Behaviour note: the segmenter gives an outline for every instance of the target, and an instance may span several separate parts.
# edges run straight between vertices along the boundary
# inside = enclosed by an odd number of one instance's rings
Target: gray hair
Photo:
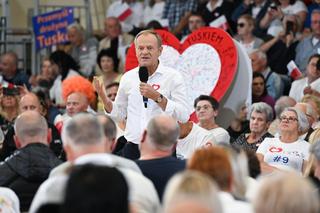
[[[78,31],[77,32],[81,33],[81,35],[84,39],[85,35],[85,31],[84,29],[79,23],[75,22],[73,23],[69,25],[68,24],[67,31],[68,31],[73,28],[74,28]]]
[[[25,143],[28,142],[34,142],[33,139],[39,139],[46,140],[48,132],[48,125],[46,120],[39,112],[35,111],[27,111],[22,113],[16,118],[14,126],[15,133],[19,140]],[[47,142],[45,141],[37,141],[40,142]]]
[[[272,121],[274,116],[273,115],[273,111],[271,107],[267,104],[263,102],[260,102],[252,104],[250,112],[250,117],[253,112],[261,113],[265,115],[266,119],[267,122],[271,122]]]
[[[176,143],[180,133],[180,129],[178,123],[171,117],[167,115],[158,115],[160,116],[156,116],[149,121],[147,128],[147,135],[149,136],[150,142],[158,148],[162,150],[166,150],[171,149],[174,144]]]
[[[310,153],[313,154],[314,154],[314,155],[319,162],[320,160],[320,139],[318,139],[311,145],[310,149]]]
[[[162,45],[162,41],[161,37],[158,33],[153,30],[144,30],[140,32],[136,35],[136,36],[134,40],[134,44],[137,45],[137,40],[141,35],[145,35],[149,34],[154,35],[157,41],[159,49]]]
[[[248,53],[251,55],[252,54],[257,54],[258,58],[258,59],[262,59],[267,60],[267,56],[266,53],[258,49],[254,49]]]
[[[285,112],[290,111],[294,112],[297,116],[298,122],[298,128],[299,132],[304,132],[308,130],[309,128],[309,123],[307,118],[305,114],[298,109],[297,109],[293,107],[287,107],[289,108],[285,108],[283,112],[280,114],[283,114]]]
[[[90,114],[86,113],[79,113],[73,117],[63,125],[62,138],[63,142],[72,145],[76,146],[87,145],[93,145],[103,143],[105,138],[102,125],[100,123],[96,117]]]
[[[105,135],[110,141],[116,138],[117,132],[117,128],[115,122],[108,116],[104,114],[98,114],[97,117],[99,121],[103,127],[104,133]]]
[[[293,107],[296,103],[296,101],[292,98],[288,96],[283,96],[279,98],[276,102],[274,107],[276,115],[277,119],[278,118],[285,108],[289,107]]]
[[[179,203],[186,202],[194,202],[206,208],[213,213],[222,212],[222,206],[219,198],[218,193],[217,187],[210,177],[203,173],[198,172],[189,170],[177,174],[173,176],[168,183],[165,191],[163,200],[164,212],[167,212]]]

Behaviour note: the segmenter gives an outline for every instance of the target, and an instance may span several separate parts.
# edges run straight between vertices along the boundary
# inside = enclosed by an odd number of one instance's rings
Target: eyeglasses
[[[242,28],[245,26],[245,23],[239,23],[238,22],[237,27]]]
[[[198,106],[196,107],[196,111],[200,111],[203,107],[204,110],[208,110],[213,107],[209,105],[204,105],[202,106]]]
[[[298,121],[298,119],[294,117],[290,117],[282,116],[279,118],[281,122],[285,121],[290,122]]]

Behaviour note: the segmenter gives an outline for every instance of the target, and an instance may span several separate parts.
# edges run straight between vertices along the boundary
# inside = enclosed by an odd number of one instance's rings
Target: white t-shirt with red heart
[[[287,143],[281,142],[280,138],[265,138],[263,142],[260,145],[256,153],[264,155],[264,160],[268,165],[273,166],[280,169],[289,170],[294,170],[298,172],[302,172],[303,162],[308,160],[309,156],[309,150],[310,144],[303,140],[299,139],[296,141],[291,143]]]

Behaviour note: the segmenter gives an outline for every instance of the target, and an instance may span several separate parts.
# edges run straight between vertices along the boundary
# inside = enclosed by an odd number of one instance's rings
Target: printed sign
[[[44,48],[50,47],[53,45],[64,43],[68,41],[67,30],[67,26],[74,22],[73,9],[72,7],[68,7],[62,9],[39,15],[33,17],[32,22],[33,20],[33,28],[35,36],[36,47],[38,50]]]

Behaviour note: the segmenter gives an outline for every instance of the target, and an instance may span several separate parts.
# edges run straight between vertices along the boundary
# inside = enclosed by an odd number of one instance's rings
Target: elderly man
[[[98,42],[95,38],[92,38],[86,39],[85,34],[85,32],[83,28],[80,24],[75,23],[68,26],[68,38],[71,44],[71,50],[70,54],[80,66],[80,73],[85,77],[90,77],[93,73],[96,63],[97,52]]]
[[[179,136],[179,126],[175,120],[171,117],[166,115],[159,115],[150,120],[146,130],[144,131],[143,136],[140,147],[141,157],[136,162],[142,171],[142,173],[152,181],[156,188],[160,199],[162,199],[163,193],[167,183],[172,176],[179,171],[184,170],[185,166],[185,161],[177,159],[172,156],[172,152],[175,145]]]
[[[295,61],[297,65],[302,72],[306,72],[309,57],[317,53],[319,53],[320,43],[320,10],[313,10],[311,16],[311,24],[312,34],[309,36],[305,38],[300,41],[296,48],[296,54]]]
[[[105,118],[103,114],[97,117],[87,113],[87,114],[82,113],[76,115],[68,122],[63,126],[62,136],[64,143],[64,147],[67,154],[68,161],[55,168],[50,175],[50,178],[41,186],[36,195],[31,206],[30,213],[36,212],[43,205],[49,203],[62,204],[65,190],[65,186],[71,166],[89,163],[114,167],[120,170],[125,177],[129,187],[130,200],[129,200],[131,207],[140,212],[157,212],[159,205],[159,200],[153,185],[151,181],[146,178],[142,175],[140,170],[134,162],[124,158],[109,154],[114,143],[116,134],[116,127],[114,123],[109,117]],[[111,183],[102,183],[106,185]]]
[[[305,94],[311,94],[320,97],[320,66],[319,68],[320,62],[320,54],[313,54],[308,60],[306,70],[306,77],[293,81],[289,95],[289,96],[293,98],[297,101],[301,101],[301,100]]]
[[[160,36],[156,32],[149,30],[142,31],[136,36],[135,41],[136,54],[139,62],[139,66],[130,71],[126,72],[121,79],[119,89],[114,103],[106,95],[103,86],[96,78],[94,82],[96,89],[104,104],[106,112],[110,113],[119,120],[127,118],[125,133],[125,137],[128,142],[124,148],[123,155],[131,159],[138,159],[140,155],[138,147],[142,133],[150,119],[159,114],[165,113],[184,123],[189,119],[190,112],[186,94],[187,92],[183,77],[174,69],[164,66],[158,59],[162,51],[162,41]],[[139,70],[146,68],[148,81],[145,83],[140,81],[139,76]],[[147,105],[144,104],[142,96],[148,99]]]
[[[19,112],[20,114],[27,111],[36,111],[42,115],[45,116],[46,112],[46,109],[44,109],[40,102],[39,98],[33,93],[28,93],[21,97],[19,104]],[[17,148],[15,143],[14,142],[14,138],[15,132],[14,128],[10,128],[6,134],[2,149],[0,151],[0,160],[3,160],[11,155]],[[56,155],[62,159],[64,159],[62,148],[62,144],[59,132],[58,131],[54,125],[48,122],[47,123],[47,124],[51,130],[52,134],[52,136],[50,139],[50,147],[54,152]]]
[[[29,89],[30,87],[29,80],[29,76],[28,76],[24,73],[22,71],[18,70],[18,57],[16,53],[12,51],[11,51],[4,53],[1,57],[0,69],[3,80],[16,85],[26,85]]]
[[[21,211],[28,211],[30,205],[35,193],[42,182],[48,177],[51,170],[60,163],[60,161],[51,150],[48,146],[49,140],[48,140],[51,136],[51,132],[47,125],[45,118],[36,111],[26,111],[18,116],[15,122],[15,143],[18,149],[13,155],[0,164],[0,185],[10,188],[18,195],[21,205]]]
[[[99,44],[99,51],[103,49],[110,48],[114,50],[117,54],[117,55],[120,60],[119,69],[120,73],[124,71],[124,68],[126,53],[127,48],[130,46],[134,39],[135,38],[131,35],[126,33],[123,33],[121,29],[121,25],[119,19],[115,17],[107,17],[104,22],[104,26],[105,38],[102,39]]]
[[[253,73],[254,72],[258,72],[260,73],[264,76],[268,93],[268,94],[276,100],[282,95],[283,91],[283,84],[280,76],[276,73],[272,71],[271,70],[267,63],[267,57],[265,53],[263,51],[259,50],[253,50],[249,56],[251,60]]]

